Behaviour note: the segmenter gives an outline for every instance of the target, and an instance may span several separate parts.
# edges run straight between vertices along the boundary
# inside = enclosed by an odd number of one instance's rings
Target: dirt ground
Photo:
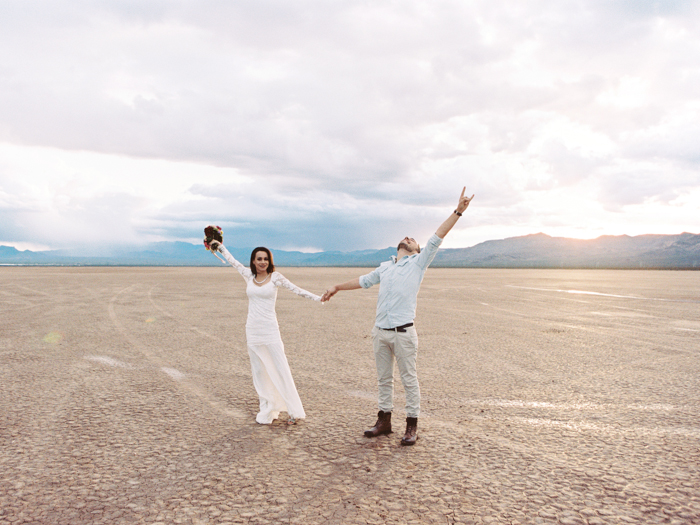
[[[376,377],[370,337],[378,289],[341,292],[326,306],[280,290],[276,307],[282,336],[307,418],[292,427],[285,424],[286,414],[269,426],[255,424],[258,402],[251,378],[244,329],[247,306],[244,282],[232,268],[113,268],[1,267],[0,272],[0,524],[204,524],[560,523],[565,524],[700,523],[700,272],[429,269],[420,292],[416,324],[420,340],[418,366],[423,401],[416,446],[400,447],[404,426],[403,391],[397,374],[393,434],[370,440],[362,434],[376,419]],[[370,271],[356,268],[281,268],[293,283],[319,294],[329,286]]]

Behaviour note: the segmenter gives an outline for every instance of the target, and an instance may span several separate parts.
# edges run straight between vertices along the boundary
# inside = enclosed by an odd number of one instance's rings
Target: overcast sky
[[[212,223],[223,226],[226,244],[310,251],[385,248],[408,234],[423,244],[454,208],[463,186],[476,195],[469,209],[442,246],[463,247],[489,240],[542,232],[555,236],[593,238],[601,235],[700,232],[700,1],[668,0],[428,0],[424,1],[266,0],[107,0],[63,1],[5,0],[0,3],[0,243],[26,250],[128,245],[157,241],[201,242],[203,226]]]

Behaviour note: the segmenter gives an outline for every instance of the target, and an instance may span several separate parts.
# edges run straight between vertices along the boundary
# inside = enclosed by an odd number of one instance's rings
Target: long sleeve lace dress
[[[248,315],[246,325],[247,350],[249,354],[254,385],[260,400],[260,411],[255,418],[259,424],[269,424],[278,417],[280,412],[285,411],[294,419],[305,418],[305,413],[292,376],[281,339],[275,308],[277,289],[282,287],[302,297],[320,302],[321,297],[296,286],[278,272],[273,272],[270,279],[263,285],[255,284],[251,270],[236,260],[222,245],[219,251],[226,259],[241,275],[247,283],[246,292],[249,299]]]

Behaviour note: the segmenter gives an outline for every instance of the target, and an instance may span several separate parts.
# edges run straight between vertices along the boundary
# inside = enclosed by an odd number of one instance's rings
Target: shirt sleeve
[[[416,263],[422,268],[425,269],[429,266],[435,257],[440,246],[443,240],[434,233],[430,238],[421,252],[416,259]]]
[[[273,272],[272,276],[272,280],[273,284],[277,287],[282,287],[302,297],[310,299],[316,301],[321,301],[321,297],[303,289],[297,286],[292,283],[281,274],[277,272]]]
[[[380,281],[380,272],[381,266],[371,272],[365,275],[359,276],[359,283],[362,288],[369,288],[379,283]]]
[[[252,277],[252,273],[250,269],[235,259],[222,244],[219,249],[219,251],[224,257],[241,275],[248,282]]]

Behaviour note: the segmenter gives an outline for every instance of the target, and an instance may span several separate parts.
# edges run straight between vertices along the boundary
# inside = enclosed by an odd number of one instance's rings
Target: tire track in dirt
[[[200,385],[183,375],[179,376],[177,370],[171,366],[153,349],[137,340],[133,337],[120,320],[115,308],[115,304],[122,295],[131,292],[137,285],[132,285],[119,291],[109,300],[108,307],[109,316],[113,323],[124,339],[162,372],[173,380],[177,387],[186,392],[197,397],[213,409],[223,415],[239,420],[245,420],[249,419],[248,415],[242,411],[230,407],[210,394]],[[172,315],[159,308],[158,309],[172,318]]]

